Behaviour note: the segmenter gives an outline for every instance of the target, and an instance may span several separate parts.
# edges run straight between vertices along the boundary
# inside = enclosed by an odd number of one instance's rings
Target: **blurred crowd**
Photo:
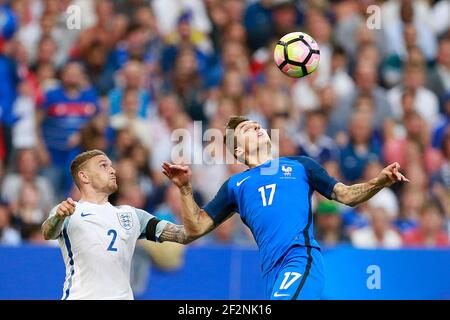
[[[0,244],[43,243],[40,226],[52,207],[67,196],[78,199],[79,195],[71,180],[69,168],[70,162],[78,152],[94,148],[104,150],[115,163],[120,190],[109,199],[114,204],[126,204],[145,209],[161,218],[180,223],[180,201],[178,191],[161,173],[161,162],[171,160],[173,130],[181,128],[193,133],[195,121],[204,128],[222,129],[231,115],[245,115],[260,122],[266,129],[278,129],[280,138],[275,147],[280,156],[306,155],[321,163],[332,176],[349,185],[373,178],[387,164],[397,161],[411,182],[384,189],[369,201],[353,209],[314,195],[316,238],[324,246],[347,243],[360,248],[450,247],[450,1],[416,0],[365,1],[349,0],[318,0],[300,1],[278,0],[1,0],[0,5]],[[305,31],[319,43],[321,55],[318,71],[302,79],[289,78],[280,72],[272,60],[273,48],[279,38],[292,31]],[[241,165],[193,165],[195,196],[200,205],[210,201],[223,182],[232,174],[246,169]],[[236,215],[209,235],[193,244],[255,245],[251,234]],[[198,148],[192,147],[190,156],[207,146],[206,142]],[[380,10],[366,10],[371,4]]]

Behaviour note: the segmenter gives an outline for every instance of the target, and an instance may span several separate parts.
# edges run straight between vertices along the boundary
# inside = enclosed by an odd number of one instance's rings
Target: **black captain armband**
[[[161,220],[160,220],[156,218],[153,218],[149,220],[146,227],[146,239],[152,241],[156,241],[156,228],[158,224]]]

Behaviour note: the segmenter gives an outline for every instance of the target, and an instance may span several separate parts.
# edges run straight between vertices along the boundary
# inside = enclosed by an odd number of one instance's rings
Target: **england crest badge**
[[[130,212],[118,212],[117,214],[119,222],[124,229],[129,230],[132,228],[133,224],[133,220],[132,213]]]

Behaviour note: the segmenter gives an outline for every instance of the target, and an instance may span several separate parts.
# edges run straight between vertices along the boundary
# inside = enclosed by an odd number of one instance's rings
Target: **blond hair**
[[[71,163],[70,169],[72,178],[78,188],[79,189],[80,189],[80,185],[78,179],[78,172],[82,170],[85,163],[92,158],[96,156],[102,155],[106,156],[106,155],[103,151],[95,149],[91,150],[89,150],[82,153],[78,154],[75,158]]]

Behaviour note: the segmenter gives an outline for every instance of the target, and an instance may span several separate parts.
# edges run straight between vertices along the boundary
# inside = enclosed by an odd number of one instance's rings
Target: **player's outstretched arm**
[[[166,241],[179,243],[182,244],[187,244],[193,241],[201,236],[202,235],[198,235],[194,236],[187,233],[186,230],[183,225],[179,225],[175,224],[168,222],[170,223],[167,223],[162,232],[159,238],[159,241],[162,242]]]
[[[55,239],[60,235],[61,231],[65,218],[73,214],[75,210],[75,203],[70,197],[66,200],[61,202],[58,206],[56,210],[55,214],[46,219],[42,225],[41,230],[46,240]]]
[[[189,242],[194,240],[214,229],[214,221],[205,211],[198,206],[194,199],[192,186],[190,180],[192,174],[190,168],[184,165],[175,165],[164,162],[163,165],[163,173],[180,189],[182,204],[182,215],[184,232]]]
[[[335,200],[350,206],[355,206],[370,199],[372,197],[378,192],[385,187],[388,187],[397,182],[408,182],[410,181],[399,172],[400,166],[396,161],[395,163],[391,164],[382,170],[378,175],[378,176],[366,182],[348,186],[342,183],[337,183],[333,189],[332,198]]]

